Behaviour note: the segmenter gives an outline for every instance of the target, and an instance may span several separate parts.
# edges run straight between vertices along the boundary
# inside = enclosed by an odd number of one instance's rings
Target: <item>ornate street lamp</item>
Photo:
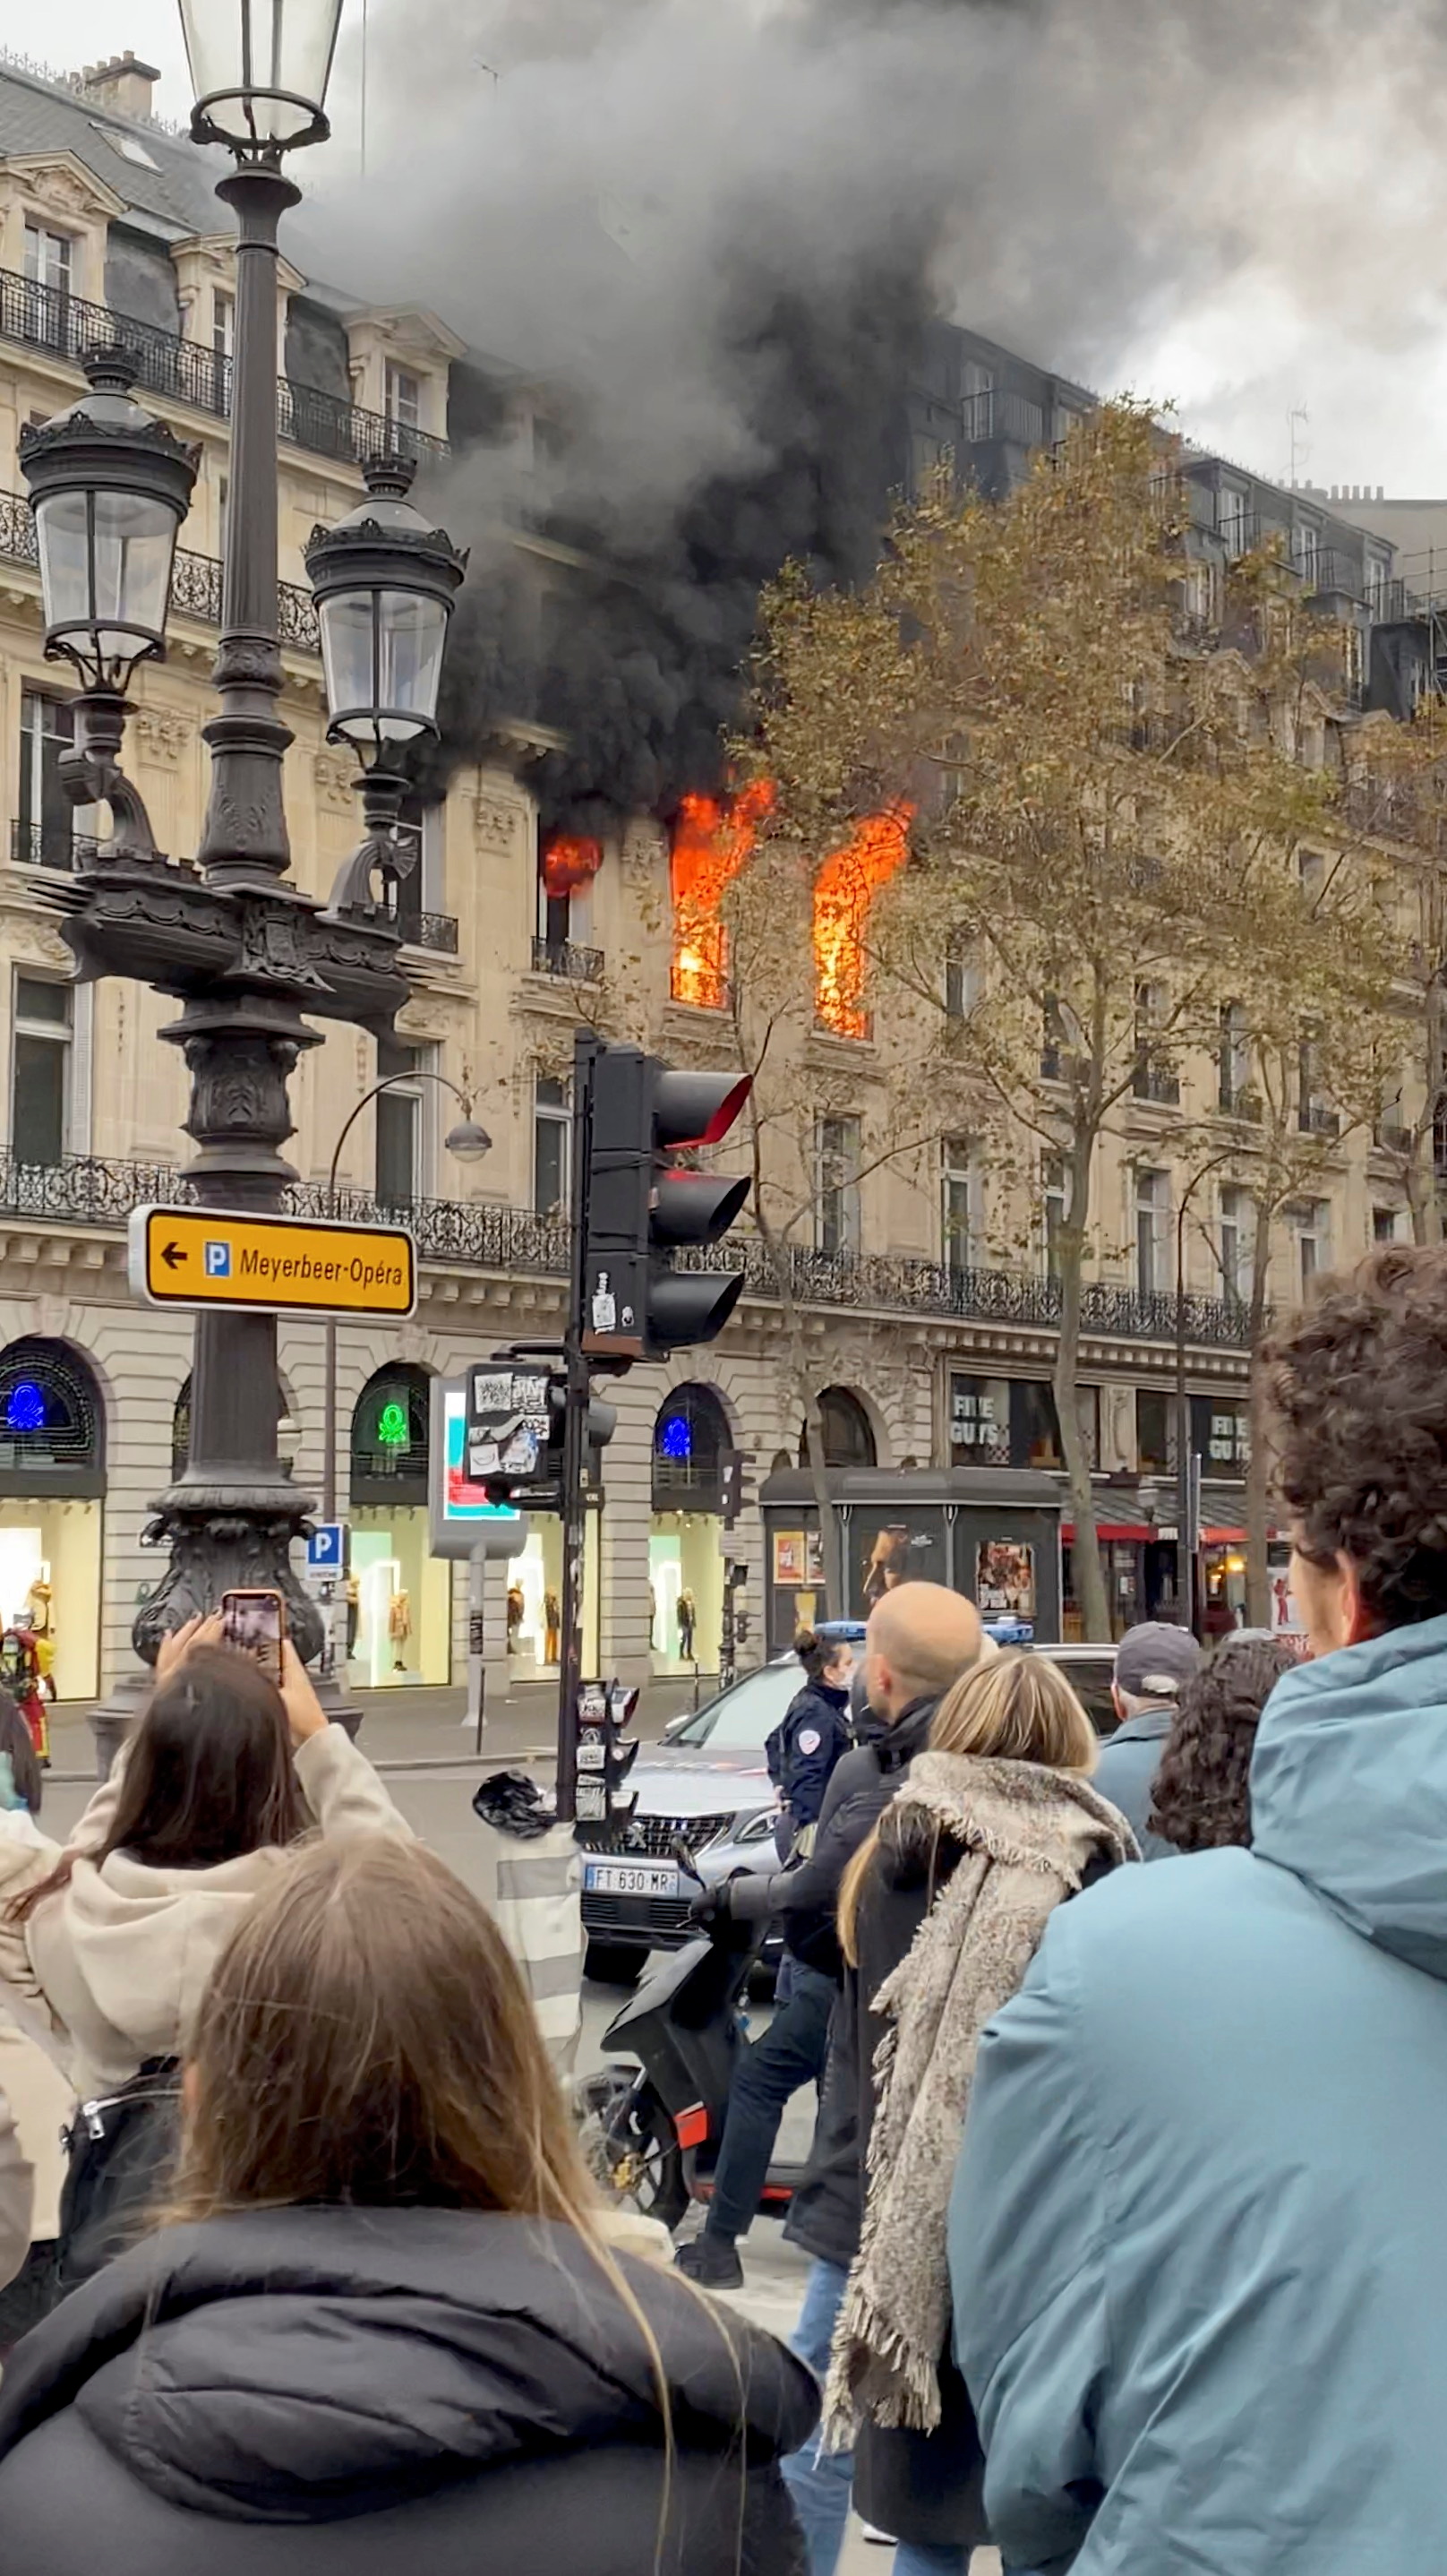
[[[180,14],[194,98],[190,133],[197,143],[220,142],[240,153],[259,148],[276,152],[327,139],[330,129],[323,107],[343,0],[180,0]]]
[[[182,1176],[200,1204],[239,1213],[277,1212],[296,1173],[281,1151],[292,1133],[288,1080],[320,1016],[386,1033],[409,994],[386,883],[396,861],[395,800],[385,832],[345,865],[325,904],[291,884],[281,765],[293,736],[278,711],[283,679],[278,632],[278,218],[300,195],[281,167],[285,150],[325,136],[324,95],[341,0],[181,0],[196,99],[192,133],[227,145],[236,163],[216,190],[238,218],[229,501],[216,681],[220,709],[203,730],[213,760],[210,801],[197,858],[158,858],[138,800],[116,770],[130,671],[161,646],[172,553],[195,471],[189,452],[130,403],[115,362],[67,418],[31,435],[22,448],[40,532],[51,648],[73,660],[84,682],[73,797],[109,801],[118,830],[49,893],[83,973],[146,980],[181,1007],[160,1035],[182,1052],[192,1084],[185,1127],[197,1150]],[[234,1586],[280,1589],[298,1651],[311,1661],[322,1647],[322,1619],[292,1571],[292,1551],[312,1508],[278,1455],[275,1409],[262,1394],[278,1384],[275,1316],[216,1308],[195,1318],[189,1451],[184,1471],[159,1499],[146,1538],[169,1545],[169,1565],[132,1629],[138,1656],[152,1664],[163,1634]],[[355,545],[353,591],[380,592],[367,689],[377,753],[434,723],[441,636],[463,563],[439,532],[423,530],[394,479],[359,514],[383,535]],[[103,1765],[140,1699],[139,1675],[93,1720]],[[329,649],[328,668],[348,675],[344,608]],[[364,557],[393,563],[391,579],[364,569]]]
[[[48,658],[69,660],[79,677],[75,746],[61,764],[66,793],[77,806],[104,800],[113,811],[113,850],[151,855],[155,848],[144,804],[118,766],[132,673],[142,659],[163,656],[175,546],[195,482],[200,453],[130,398],[139,363],[130,351],[120,345],[95,347],[82,358],[90,390],[67,410],[42,425],[21,428],[18,453],[36,521]]]
[[[401,761],[409,745],[437,732],[436,713],[446,628],[468,559],[407,500],[415,469],[409,460],[387,455],[363,465],[369,498],[333,528],[315,527],[304,558],[317,605],[330,721],[328,740],[348,742],[362,766],[361,789],[367,834],[343,882],[362,897],[375,868],[391,884],[412,865],[412,854],[399,840],[397,824],[409,780]]]

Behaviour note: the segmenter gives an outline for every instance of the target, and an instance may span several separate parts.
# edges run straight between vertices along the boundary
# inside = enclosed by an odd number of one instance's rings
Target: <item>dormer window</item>
[[[421,426],[421,387],[418,375],[390,361],[386,364],[385,385],[385,416],[392,425],[414,430]]]
[[[71,237],[27,221],[24,230],[24,271],[26,278],[37,285],[63,293],[71,292],[74,243]]]

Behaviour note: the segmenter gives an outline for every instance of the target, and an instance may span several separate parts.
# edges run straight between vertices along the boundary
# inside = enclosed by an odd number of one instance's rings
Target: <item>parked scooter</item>
[[[661,1958],[610,2023],[603,2043],[639,2060],[637,2065],[610,2064],[580,2082],[575,2095],[588,2160],[605,2191],[675,2230],[692,2200],[708,2201],[738,2052],[747,2042],[739,2002],[758,1954],[758,1931],[722,1919],[712,1932]],[[761,2200],[761,2214],[784,2217],[803,2173],[802,2165],[772,2164]],[[681,1840],[673,1850],[681,1870],[704,1886]]]

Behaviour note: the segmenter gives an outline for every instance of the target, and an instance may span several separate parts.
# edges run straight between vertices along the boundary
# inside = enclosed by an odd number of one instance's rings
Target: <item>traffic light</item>
[[[721,1518],[724,1530],[732,1530],[753,1498],[747,1472],[754,1453],[731,1447],[723,1450],[720,1457]]]
[[[674,1268],[675,1251],[714,1244],[729,1230],[747,1202],[749,1183],[685,1168],[672,1159],[678,1152],[718,1144],[734,1124],[752,1087],[748,1077],[673,1069],[633,1047],[602,1044],[592,1054],[589,1174],[585,1214],[581,1345],[584,1355],[632,1360],[715,1339],[737,1304],[743,1285],[742,1272]]]
[[[585,1685],[579,1699],[576,1812],[579,1823],[604,1825],[631,1817],[638,1803],[637,1792],[625,1802],[621,1791],[641,1748],[638,1738],[624,1741],[624,1731],[638,1706],[638,1689],[625,1689],[615,1682],[606,1688],[596,1684]]]

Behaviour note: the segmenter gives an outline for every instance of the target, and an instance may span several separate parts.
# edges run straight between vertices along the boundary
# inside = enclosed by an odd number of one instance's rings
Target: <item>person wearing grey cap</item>
[[[1174,1846],[1150,1830],[1149,1819],[1156,1771],[1176,1713],[1177,1693],[1202,1665],[1202,1649],[1188,1630],[1160,1622],[1148,1622],[1130,1629],[1118,1644],[1111,1695],[1121,1724],[1103,1748],[1094,1784],[1129,1821],[1146,1860],[1174,1856]]]

